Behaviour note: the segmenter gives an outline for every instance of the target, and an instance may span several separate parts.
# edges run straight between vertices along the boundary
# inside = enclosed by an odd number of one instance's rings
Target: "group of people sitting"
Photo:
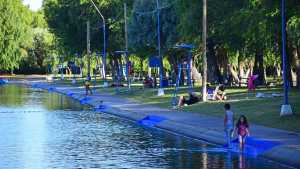
[[[223,84],[219,84],[215,89],[211,88],[208,84],[207,86],[207,90],[206,97],[208,100],[227,100],[227,97],[225,91],[225,86]],[[191,105],[196,103],[200,101],[201,101],[201,97],[199,96],[194,92],[189,92],[189,96],[188,97],[182,96],[179,97],[178,106],[179,107],[181,107],[185,105]]]

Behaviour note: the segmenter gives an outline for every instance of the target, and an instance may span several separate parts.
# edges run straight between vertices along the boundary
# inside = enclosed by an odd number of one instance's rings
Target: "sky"
[[[36,11],[41,8],[42,4],[42,1],[44,0],[23,0],[23,2],[25,5],[29,5],[30,9],[34,11]]]

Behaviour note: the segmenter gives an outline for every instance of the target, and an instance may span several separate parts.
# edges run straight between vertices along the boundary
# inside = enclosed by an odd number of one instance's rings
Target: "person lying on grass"
[[[196,103],[200,101],[200,97],[196,95],[197,94],[193,92],[189,92],[189,97],[187,98],[183,96],[180,96],[178,104],[178,107],[181,107],[185,105],[191,105]]]

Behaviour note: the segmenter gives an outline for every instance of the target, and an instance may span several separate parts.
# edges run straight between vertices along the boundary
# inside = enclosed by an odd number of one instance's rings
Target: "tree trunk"
[[[243,79],[248,77],[245,77],[244,64],[244,63],[241,58],[241,56],[239,56],[238,61],[238,76],[239,80],[238,83],[241,88],[242,82],[245,80]]]
[[[260,85],[264,85],[266,81],[265,80],[264,65],[263,57],[263,53],[262,53],[259,51],[257,51],[255,55],[255,61],[254,65],[253,74],[258,75],[258,77],[256,81],[257,82],[256,84]]]
[[[238,76],[241,78],[245,78],[244,65],[243,61],[239,60],[241,59],[239,57],[238,66],[239,72]]]
[[[279,78],[281,75],[281,70],[280,65],[275,65],[274,68],[274,79]]]
[[[228,65],[228,67],[229,71],[232,76],[234,81],[237,83],[239,83],[240,80],[238,74],[234,69],[232,65]]]
[[[292,57],[294,58],[292,60],[294,61],[291,63],[294,63],[294,65],[296,76],[296,85],[299,90],[300,88],[300,67],[299,54],[299,50],[296,48],[294,48]]]
[[[139,73],[140,75],[140,79],[144,76],[143,73],[143,59],[140,59],[140,69]]]
[[[115,68],[114,59],[112,58],[110,59],[111,71],[112,78],[114,81],[115,75]]]
[[[209,82],[216,82],[221,83],[222,81],[221,73],[217,64],[217,58],[215,54],[215,48],[214,50],[215,45],[213,41],[210,38],[207,45],[207,65],[209,65],[209,67],[207,67],[207,78]]]
[[[293,60],[293,47],[289,46],[287,48],[287,64],[286,62],[287,77],[289,84],[288,82],[288,87],[292,87],[293,83],[292,74],[292,68],[293,64],[292,66]]]
[[[199,72],[195,66],[196,65],[192,65],[192,70],[191,68],[192,74],[191,72],[192,76],[192,80],[193,79],[200,83],[201,79],[201,73]]]

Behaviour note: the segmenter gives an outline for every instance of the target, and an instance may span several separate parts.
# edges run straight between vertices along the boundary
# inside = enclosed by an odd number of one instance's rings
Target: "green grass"
[[[246,115],[251,123],[253,123],[275,128],[283,129],[291,131],[300,132],[300,90],[291,89],[289,93],[289,100],[295,114],[295,115],[287,117],[280,117],[280,111],[281,105],[283,101],[283,97],[267,98],[256,98],[254,93],[248,93],[246,88],[231,88],[225,90],[229,98],[227,101],[217,101],[199,102],[199,103],[181,108],[180,110],[188,112],[194,112],[202,114],[220,117],[223,117],[224,112],[223,107],[224,103],[227,102],[231,104],[233,110],[236,114],[237,117],[242,114]],[[165,88],[165,96],[157,96],[157,89],[144,89],[140,86],[135,86],[132,88],[132,92],[125,92],[117,93],[114,88],[102,88],[98,90],[101,92],[106,92],[126,98],[134,100],[139,102],[157,106],[164,108],[172,108],[171,102],[173,94],[174,88]],[[282,89],[278,88],[260,88],[255,91],[258,92],[265,92],[269,93],[276,92],[282,92]],[[178,95],[187,95],[187,88],[181,88]],[[200,92],[200,88],[196,88],[195,91]],[[121,91],[126,91],[126,89],[122,87]]]
[[[223,117],[224,111],[223,106],[226,102],[230,103],[237,117],[242,114],[246,115],[251,123],[253,123],[275,128],[283,129],[291,131],[300,132],[300,90],[291,89],[289,93],[289,101],[295,114],[295,115],[287,117],[280,117],[280,109],[283,101],[283,97],[267,98],[256,98],[254,93],[248,93],[246,88],[230,88],[225,90],[229,99],[226,101],[214,101],[202,102],[189,106],[184,107],[180,109],[181,111],[192,112],[219,117]],[[157,96],[157,89],[144,88],[139,84],[133,84],[131,92],[129,93],[127,87],[119,88],[121,92],[117,92],[116,88],[107,88],[95,87],[100,92],[108,93],[143,103],[169,109],[172,109],[172,100],[174,88],[164,88],[165,94],[164,96]],[[74,85],[71,84],[71,79],[67,79],[63,81],[55,81],[56,84],[79,86],[83,86],[84,82],[84,79],[77,79],[77,83]],[[276,92],[282,92],[282,88],[260,88],[255,91],[258,92],[271,93]],[[187,87],[183,87],[179,89],[178,95],[187,95]],[[200,95],[200,88],[195,88],[195,91]],[[103,84],[103,80],[98,80],[96,84]],[[94,85],[93,80],[91,85]]]

